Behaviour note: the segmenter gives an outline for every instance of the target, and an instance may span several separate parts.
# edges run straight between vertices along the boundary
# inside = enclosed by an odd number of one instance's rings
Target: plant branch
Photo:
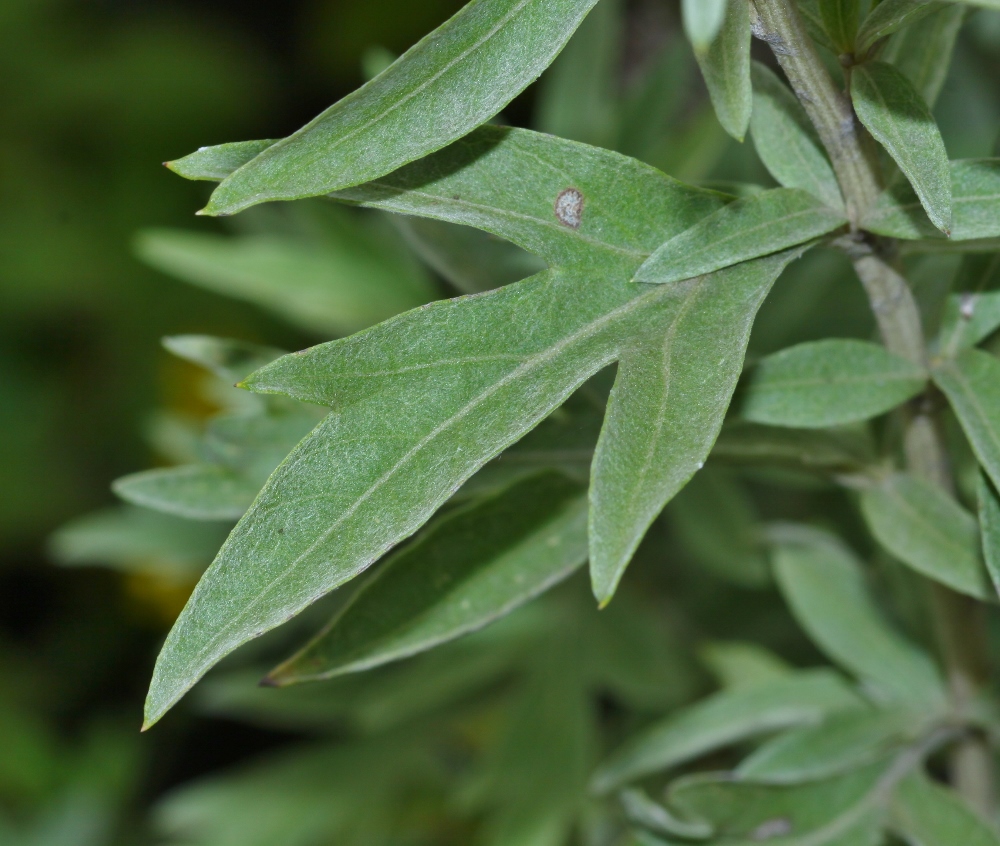
[[[926,368],[927,352],[919,311],[910,287],[888,258],[892,242],[880,242],[858,230],[865,211],[876,199],[881,187],[876,161],[867,135],[857,121],[848,98],[837,89],[806,32],[794,0],[751,0],[751,9],[756,12],[755,34],[770,44],[780,64],[816,128],[834,166],[852,223],[852,234],[837,243],[848,254],[865,289],[886,349]],[[953,708],[961,718],[989,680],[984,611],[981,604],[935,583],[931,585],[931,602],[940,651],[946,669]],[[951,469],[933,398],[926,395],[904,408],[904,452],[908,470],[954,494]],[[995,800],[995,783],[991,750],[982,738],[970,735],[956,745],[951,762],[952,779],[957,789],[979,809],[992,816]]]
[[[875,150],[858,122],[849,98],[837,88],[806,31],[798,10],[791,0],[750,0],[754,35],[770,45],[781,67],[813,123],[830,158],[841,187],[852,229],[856,231],[868,208],[873,205],[881,190],[881,179]]]

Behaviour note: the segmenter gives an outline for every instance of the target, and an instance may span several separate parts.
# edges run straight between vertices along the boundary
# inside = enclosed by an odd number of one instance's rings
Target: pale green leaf
[[[690,228],[663,243],[642,266],[636,276],[636,282],[663,284],[691,278],[758,257],[811,241],[844,225],[846,220],[841,213],[826,207],[818,200],[802,190],[779,188],[733,202]]]
[[[765,65],[754,62],[752,68],[753,90],[753,111],[750,127],[756,149],[765,166],[778,183],[787,188],[798,188],[806,191],[833,209],[843,209],[843,200],[835,174],[815,130],[804,109],[792,91]]]
[[[959,592],[981,599],[987,599],[991,594],[980,559],[978,530],[975,519],[947,493],[929,482],[906,474],[895,474],[878,486],[864,491],[861,498],[862,511],[870,529],[881,545],[901,561],[927,577],[946,585]]]
[[[781,846],[877,846],[882,840],[880,832],[885,815],[880,787],[889,765],[883,762],[832,779],[793,786],[771,785],[735,780],[727,774],[694,775],[678,780],[669,789],[668,802],[680,815],[709,823],[715,828],[719,846],[750,846],[755,843],[772,841]]]
[[[750,687],[784,678],[793,672],[793,668],[781,658],[757,644],[749,642],[732,641],[728,642],[710,642],[702,645],[699,650],[699,657],[722,687],[732,689]]]
[[[861,24],[857,37],[857,52],[862,55],[877,41],[904,27],[914,24],[924,17],[945,7],[946,3],[929,0],[882,0],[869,14]]]
[[[685,10],[690,6],[705,9],[721,6],[724,10],[724,19],[717,37],[704,47],[696,47],[696,57],[707,86],[712,104],[720,123],[728,133],[742,143],[750,121],[753,100],[750,73],[750,49],[752,38],[748,3],[741,0],[685,0]]]
[[[1000,237],[1000,159],[977,159],[950,162],[950,170],[953,201],[953,218],[950,238],[947,242],[924,213],[921,203],[908,183],[900,183],[884,192],[877,203],[867,214],[863,223],[864,228],[888,237],[907,239],[934,239],[944,244],[994,238]],[[970,248],[980,252],[990,252],[996,249],[996,244],[969,244]],[[962,248],[961,242],[954,248]]]
[[[203,147],[193,153],[179,159],[165,163],[165,166],[178,175],[191,180],[220,181],[271,146],[277,143],[278,139],[234,142],[219,145]]]
[[[952,358],[962,351],[975,346],[995,332],[1000,326],[1000,291],[966,292],[949,296],[946,302],[939,338],[939,351],[942,356]]]
[[[231,175],[215,190],[204,214],[231,214],[261,202],[318,196],[380,178],[403,165],[442,148],[489,120],[540,75],[557,55],[597,0],[474,0],[401,56],[390,68],[330,108],[294,134],[274,144]]]
[[[861,706],[861,701],[836,673],[824,670],[798,672],[787,677],[718,693],[644,730],[619,749],[598,769],[593,782],[594,790],[608,792],[623,784],[695,759],[715,750],[784,728],[818,723],[828,714]]]
[[[712,826],[701,822],[690,822],[679,819],[664,806],[654,801],[644,792],[634,789],[623,790],[619,797],[627,816],[632,823],[659,834],[697,840],[708,838],[712,833]]]
[[[667,513],[676,536],[700,564],[733,583],[749,587],[760,587],[769,581],[769,569],[752,505],[739,484],[725,473],[711,466],[698,473],[670,505]]]
[[[804,428],[824,428],[865,420],[888,411],[920,393],[926,384],[927,377],[920,367],[887,351],[882,346],[869,342],[847,339],[829,339],[806,343],[780,351],[761,360],[753,371],[740,413],[745,419],[764,424]]]
[[[237,382],[256,370],[285,354],[283,350],[241,341],[201,335],[166,336],[162,342],[164,347],[177,357],[198,365],[213,373],[221,379],[228,382]]]
[[[165,643],[150,692],[148,716],[152,723],[221,657],[355,576],[416,529],[478,468],[533,428],[593,374],[619,359],[618,381],[605,431],[611,478],[605,478],[599,447],[592,496],[591,555],[599,598],[607,600],[647,525],[707,457],[734,389],[754,312],[791,254],[779,255],[680,286],[644,286],[628,280],[658,244],[720,207],[726,198],[680,184],[641,164],[611,153],[529,132],[485,127],[458,144],[375,183],[337,194],[346,201],[477,226],[534,252],[553,266],[538,276],[484,295],[434,303],[350,338],[280,359],[245,381],[255,391],[279,393],[335,409],[279,468],[220,553]],[[625,515],[604,513],[604,502],[630,504]],[[662,415],[663,423],[651,432],[648,421]]]
[[[851,73],[851,95],[858,118],[886,150],[907,177],[932,223],[947,235],[951,234],[953,224],[952,180],[947,153],[940,132],[928,106],[910,80],[898,69],[884,62],[874,61],[857,66]],[[884,8],[885,2],[875,9]]]
[[[952,790],[933,782],[923,774],[914,774],[902,782],[895,792],[892,804],[892,827],[914,846],[1000,846],[1000,837],[995,828],[981,818]]]
[[[476,503],[436,524],[394,556],[309,645],[269,674],[269,682],[280,685],[334,676],[368,669],[421,652],[480,628],[527,602],[581,566],[587,557],[587,505],[585,491],[579,485],[552,475],[522,482],[491,500]]]
[[[819,0],[819,10],[825,29],[838,53],[850,53],[854,52],[855,40],[859,25],[859,0]]]
[[[884,757],[894,748],[900,746],[914,734],[920,723],[911,712],[865,709],[860,711],[833,715],[819,726],[805,727],[789,731],[764,744],[740,764],[736,771],[738,778],[774,784],[791,784],[827,778],[860,768]]]
[[[934,370],[934,380],[947,397],[981,465],[995,486],[1000,485],[1000,393],[996,390],[1000,382],[1000,361],[995,356],[977,349],[969,349],[959,354],[955,359],[942,361]]]
[[[874,443],[868,430],[855,428],[820,430],[792,429],[768,426],[736,420],[725,426],[712,452],[713,457],[736,463],[767,466],[775,465],[814,472],[839,475],[861,472],[876,462]]]
[[[881,58],[892,64],[908,77],[927,104],[933,108],[938,98],[948,73],[954,49],[966,12],[962,4],[953,4],[945,7],[896,33],[889,42]]]
[[[728,0],[682,0],[681,8],[684,30],[689,40],[696,50],[706,50],[720,33],[727,13]]]
[[[996,591],[1000,594],[1000,498],[992,484],[984,475],[980,474],[978,482],[979,519],[983,552],[986,567]]]
[[[308,330],[328,337],[360,329],[434,298],[433,286],[418,266],[387,241],[344,217],[337,227],[324,227],[324,238],[311,241],[273,234],[262,234],[231,237],[178,230],[148,230],[140,234],[135,246],[141,260],[164,272],[213,291],[258,304]]]
[[[778,533],[774,562],[778,583],[797,620],[819,647],[833,660],[856,675],[880,700],[897,702],[918,709],[940,710],[944,703],[944,690],[939,674],[928,656],[889,627],[872,599],[857,561],[834,537],[812,530],[786,530]]]
[[[237,520],[248,508],[261,487],[239,473],[219,465],[199,464],[149,470],[119,478],[112,485],[113,491],[121,498],[131,503],[189,519],[204,520]]]

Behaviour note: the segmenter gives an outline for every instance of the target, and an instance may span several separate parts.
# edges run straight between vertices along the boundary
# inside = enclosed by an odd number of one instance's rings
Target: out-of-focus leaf
[[[806,428],[824,428],[862,421],[886,412],[920,393],[927,381],[927,374],[918,366],[886,351],[884,347],[870,342],[846,339],[829,339],[803,344],[783,350],[761,360],[754,369],[741,410],[742,416],[750,421],[773,425]]]
[[[857,37],[857,52],[862,55],[877,41],[903,28],[916,23],[922,18],[944,8],[947,4],[933,0],[885,0],[876,5],[861,24]]]
[[[129,572],[147,572],[186,583],[201,573],[223,543],[231,525],[196,522],[132,506],[110,508],[82,517],[65,525],[51,536],[50,550],[55,559],[65,565],[103,565]]]
[[[756,308],[793,253],[777,255],[681,286],[644,286],[628,280],[663,237],[682,230],[720,206],[720,196],[681,185],[631,159],[535,133],[486,127],[448,150],[340,197],[377,207],[475,225],[532,250],[555,266],[539,276],[485,295],[431,304],[349,339],[281,359],[244,381],[251,389],[329,406],[334,410],[281,466],[229,540],[168,639],[156,671],[149,703],[150,721],[154,721],[222,656],[257,634],[268,630],[355,575],[416,529],[477,469],[539,423],[587,379],[617,359],[620,367],[593,468],[590,554],[595,594],[607,602],[648,525],[707,457],[732,394]]]
[[[923,212],[921,203],[908,183],[898,183],[887,190],[865,217],[863,227],[884,236],[905,239],[929,239],[943,243],[959,242],[1000,237],[1000,159],[971,159],[950,162],[951,187],[953,198],[953,214],[950,238],[947,242]],[[970,245],[981,251],[983,246]]]
[[[797,620],[819,647],[833,660],[856,675],[879,699],[930,712],[941,710],[945,700],[943,684],[931,658],[889,627],[870,596],[860,567],[852,555],[834,538],[819,531],[790,528],[777,532],[774,565],[778,583]]]
[[[825,670],[800,672],[772,681],[720,692],[648,728],[630,740],[601,765],[594,777],[593,786],[598,792],[608,792],[630,781],[677,766],[712,751],[787,727],[818,723],[828,714],[860,706],[861,701],[837,674]]]
[[[946,302],[939,338],[939,352],[945,357],[951,358],[964,350],[975,346],[992,334],[1000,327],[1000,292],[966,292],[950,296]]]
[[[726,579],[745,586],[761,586],[769,581],[769,570],[752,505],[736,482],[712,467],[699,472],[671,504],[668,511],[672,526],[681,541],[701,563]]]
[[[793,672],[793,668],[775,654],[754,643],[734,641],[735,642],[712,642],[702,645],[698,652],[700,658],[722,687],[731,689],[749,687],[759,684],[772,682],[786,677]]]
[[[900,71],[887,63],[876,61],[859,65],[851,73],[851,95],[858,118],[886,150],[907,177],[934,226],[948,236],[953,232],[953,204],[952,177],[947,154],[940,132],[928,106],[910,80]],[[886,8],[885,2],[875,9]]]
[[[898,32],[891,39],[882,55],[882,59],[892,64],[908,77],[927,104],[932,108],[937,100],[945,81],[958,35],[966,13],[965,7],[959,3],[945,7]]]
[[[205,368],[227,382],[237,382],[256,370],[285,354],[284,350],[259,345],[241,341],[201,335],[182,335],[163,338],[163,346],[174,355]]]
[[[689,822],[679,819],[664,806],[654,801],[644,792],[634,789],[622,791],[620,798],[626,814],[631,822],[656,833],[686,839],[702,840],[711,836],[713,828],[706,823],[696,822]]]
[[[992,484],[984,475],[980,473],[978,481],[979,520],[983,552],[986,567],[996,591],[1000,594],[1000,498]]]
[[[587,557],[587,500],[581,487],[553,474],[518,484],[492,500],[476,504],[441,521],[391,559],[311,643],[269,675],[270,682],[280,685],[322,678],[368,669],[421,652],[487,625],[541,593],[582,565]]]
[[[235,238],[176,230],[146,230],[137,241],[137,253],[148,264],[191,283],[262,306],[306,329],[326,336],[357,330],[433,299],[433,289],[420,269],[382,238],[344,217],[340,228],[329,227],[321,240],[309,241],[277,235],[248,235]]]
[[[691,27],[687,25],[689,8],[701,9],[696,14],[701,21],[709,24],[713,23],[712,15],[718,7],[722,7],[723,20],[717,36],[701,43],[692,36],[696,57],[706,83],[712,104],[721,125],[735,139],[742,143],[749,125],[753,104],[750,68],[750,50],[752,38],[748,3],[738,0],[684,0],[685,25],[690,37]],[[708,35],[709,26],[699,26],[698,39]]]
[[[115,493],[123,499],[131,503],[181,517],[198,520],[238,520],[247,509],[260,489],[260,485],[225,467],[205,463],[145,471],[119,478],[112,486]]]
[[[943,361],[934,370],[934,380],[947,397],[980,463],[995,486],[1000,485],[1000,395],[995,388],[1000,382],[1000,361],[994,356],[980,350],[970,349],[961,353],[954,359]]]
[[[318,196],[380,178],[408,163],[439,150],[489,120],[528,85],[553,61],[597,0],[475,0],[401,56],[390,68],[333,106],[297,132],[270,147],[222,181],[205,210],[205,214],[231,214],[261,202]]]
[[[920,725],[913,714],[902,711],[866,709],[832,716],[821,725],[791,730],[766,743],[742,762],[736,771],[738,777],[757,782],[776,784],[793,784],[827,778],[860,768],[884,757],[894,748],[902,745]]]
[[[825,30],[836,48],[840,53],[849,53],[853,52],[859,25],[859,0],[819,0],[819,10]]]
[[[604,147],[614,147],[620,99],[615,87],[619,71],[622,34],[622,0],[602,0],[583,22],[565,48],[540,80],[536,104],[533,128],[564,138]]]
[[[675,282],[708,273],[751,259],[811,241],[844,225],[846,220],[841,213],[825,207],[820,201],[800,189],[779,188],[749,198],[735,201],[662,244],[642,266],[635,277],[638,282],[660,284]]]
[[[728,0],[682,0],[682,17],[685,33],[696,50],[706,50],[720,33],[728,10]]]
[[[896,474],[877,486],[864,491],[861,498],[862,511],[870,529],[881,545],[901,561],[927,577],[946,585],[959,592],[984,600],[990,598],[991,594],[979,554],[979,534],[975,519],[950,496],[938,487],[921,479],[905,474]]]
[[[840,474],[861,472],[876,462],[874,444],[867,430],[848,429],[814,430],[800,430],[768,426],[735,420],[724,428],[712,452],[713,456],[721,460],[752,464],[777,465],[825,473]]]
[[[1000,836],[994,828],[972,811],[954,791],[934,783],[921,773],[915,773],[901,783],[895,791],[891,808],[892,814],[892,828],[915,846],[994,846],[1000,845]]]
[[[779,184],[787,188],[797,188],[806,191],[833,209],[843,209],[843,201],[837,179],[816,132],[804,109],[792,91],[769,68],[755,61],[752,67],[753,91],[753,111],[750,127],[756,149],[767,169]]]
[[[878,843],[885,813],[879,787],[888,765],[883,762],[836,778],[793,786],[781,786],[734,780],[727,774],[694,775],[678,780],[668,791],[668,803],[685,817],[705,821],[714,827],[719,843],[745,844],[770,841],[787,846],[856,846]]]

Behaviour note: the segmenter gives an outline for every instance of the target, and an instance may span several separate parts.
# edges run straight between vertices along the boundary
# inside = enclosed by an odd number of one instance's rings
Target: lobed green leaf
[[[597,0],[474,0],[405,53],[384,72],[341,100],[297,132],[271,146],[222,181],[203,214],[232,214],[261,202],[317,196],[374,180],[444,147],[486,122],[538,77],[555,58]]]
[[[927,375],[920,367],[888,352],[882,346],[869,342],[847,339],[830,339],[805,343],[765,357],[754,369],[740,413],[746,420],[771,425],[807,428],[824,428],[865,420],[888,411],[920,393],[926,384]]]
[[[906,76],[892,65],[875,61],[855,67],[851,75],[851,95],[858,118],[886,150],[908,179],[933,225],[948,236],[952,230],[952,183],[947,153],[940,132],[927,104]],[[875,9],[885,8],[885,2]]]

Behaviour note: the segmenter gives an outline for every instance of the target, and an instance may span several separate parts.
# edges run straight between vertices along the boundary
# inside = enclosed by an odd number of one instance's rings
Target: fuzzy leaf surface
[[[421,525],[471,474],[538,424],[588,378],[617,359],[620,368],[592,471],[590,549],[595,594],[607,602],[648,525],[709,454],[735,387],[754,315],[775,278],[795,254],[781,254],[675,286],[647,286],[629,281],[654,248],[727,202],[724,196],[682,185],[647,166],[611,153],[525,131],[486,127],[448,149],[373,183],[338,193],[341,201],[471,225],[505,238],[549,262],[549,271],[486,294],[433,303],[354,336],[281,359],[246,379],[246,387],[329,407],[333,411],[280,466],[196,590],[161,652],[150,694],[148,718],[152,723],[220,658],[360,573]]]
[[[916,395],[923,389],[927,376],[920,367],[888,352],[880,344],[848,339],[828,339],[795,346],[766,357],[759,362],[753,373],[742,409],[743,418],[757,423],[804,428],[824,428],[865,420],[888,411]]]
[[[909,180],[934,226],[948,236],[952,230],[952,188],[949,161],[942,137],[928,106],[914,86],[902,72],[887,63],[876,61],[857,66],[851,76],[851,95],[858,118],[886,150]]]
[[[814,642],[833,660],[854,674],[882,701],[899,703],[918,709],[940,710],[944,702],[944,690],[939,674],[929,656],[889,627],[871,597],[858,562],[835,538],[812,530],[788,532],[775,549],[774,566],[779,586],[795,617]]]
[[[687,230],[662,244],[642,266],[636,276],[636,282],[664,284],[687,279],[805,243],[833,231],[847,222],[842,213],[826,207],[817,199],[799,189],[779,188],[731,203]]]
[[[752,66],[753,94],[753,110],[750,127],[755,147],[765,166],[778,183],[787,188],[797,188],[806,191],[833,209],[843,208],[843,200],[835,174],[816,132],[804,109],[792,91],[767,66],[755,61]]]
[[[828,714],[859,707],[862,702],[839,675],[827,670],[801,672],[771,681],[720,692],[648,728],[627,742],[598,769],[593,782],[596,791],[606,792],[630,781],[677,766],[712,751],[764,734],[791,727],[818,723]]]
[[[550,475],[518,484],[493,499],[471,506],[430,528],[425,535],[396,554],[311,643],[269,675],[269,680],[279,685],[324,678],[367,669],[421,652],[484,626],[515,609],[582,566],[587,557],[587,504],[585,488],[558,476]]]
[[[723,5],[724,16],[718,36],[704,47],[695,42],[695,54],[707,87],[713,107],[721,125],[733,137],[742,143],[750,121],[753,102],[750,69],[750,49],[752,37],[748,4],[740,0],[688,0],[685,5],[702,7],[704,16],[712,6]]]
[[[949,165],[952,190],[953,217],[950,241],[960,241],[1000,237],[1000,159],[953,160]],[[924,212],[920,201],[908,183],[899,183],[885,191],[863,221],[864,228],[881,235],[908,240],[933,239],[943,240],[943,234],[936,229]]]
[[[410,49],[382,73],[334,105],[297,132],[271,146],[223,180],[203,213],[215,215],[234,213],[261,202],[317,196],[378,179],[405,164],[439,150],[489,120],[539,76],[555,58],[597,0],[474,0]]]
[[[895,474],[883,484],[865,491],[861,499],[862,510],[869,527],[879,543],[901,561],[927,577],[946,585],[959,592],[981,599],[989,599],[990,593],[980,559],[978,531],[975,519],[950,496],[938,487],[918,478],[905,474]]]

